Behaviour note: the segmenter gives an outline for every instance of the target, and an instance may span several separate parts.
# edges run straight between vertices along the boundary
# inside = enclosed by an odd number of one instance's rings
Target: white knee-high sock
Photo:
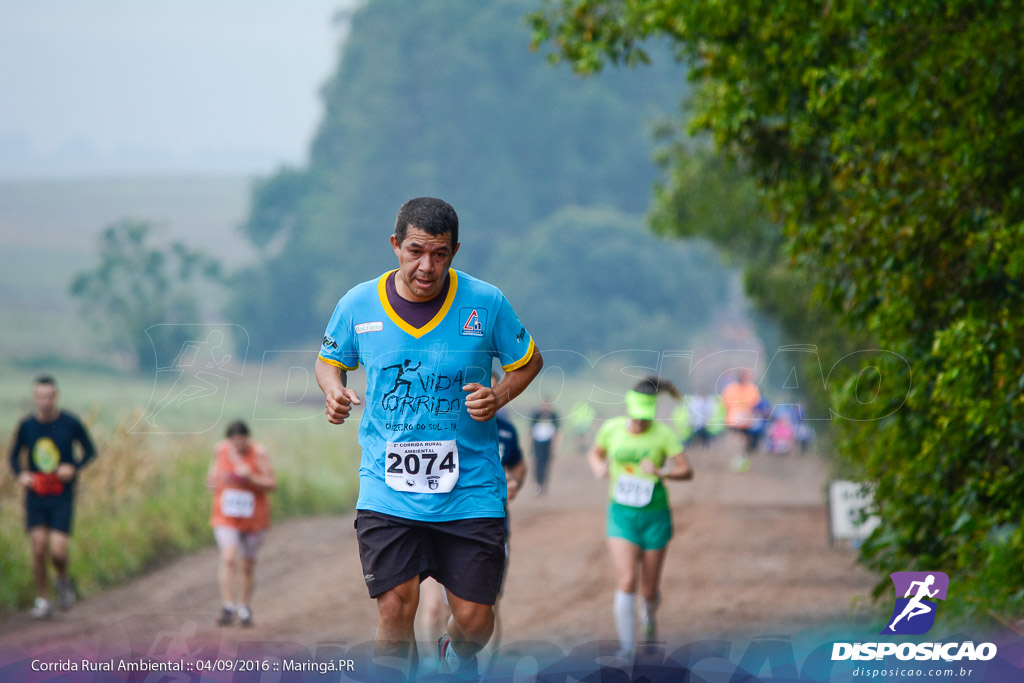
[[[635,637],[635,610],[636,598],[635,593],[627,593],[617,589],[614,596],[613,609],[617,634],[623,650],[633,650]]]

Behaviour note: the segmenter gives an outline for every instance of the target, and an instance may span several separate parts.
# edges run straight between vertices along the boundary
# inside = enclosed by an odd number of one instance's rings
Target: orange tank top
[[[761,399],[757,386],[751,382],[743,384],[736,382],[725,387],[721,395],[726,411],[725,421],[727,426],[746,429],[752,426],[754,416],[753,411]]]
[[[211,526],[228,526],[236,528],[242,532],[253,532],[268,528],[270,521],[270,507],[267,492],[241,479],[234,474],[235,466],[230,456],[231,446],[230,441],[224,441],[218,445],[216,453],[215,482],[210,522]],[[240,459],[256,473],[265,475],[271,473],[265,470],[269,463],[256,457],[257,449],[262,450],[260,444],[252,443]]]

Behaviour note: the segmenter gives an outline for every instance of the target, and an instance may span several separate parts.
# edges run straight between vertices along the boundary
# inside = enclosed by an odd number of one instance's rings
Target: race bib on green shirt
[[[612,495],[614,501],[623,505],[640,508],[646,506],[651,502],[656,482],[648,478],[625,474],[620,474],[615,483]]]

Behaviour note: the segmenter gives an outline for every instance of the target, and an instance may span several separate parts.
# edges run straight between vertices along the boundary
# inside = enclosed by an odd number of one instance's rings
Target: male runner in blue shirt
[[[505,563],[505,477],[498,454],[496,411],[521,393],[540,372],[543,362],[534,342],[499,289],[450,267],[459,247],[457,214],[448,203],[430,197],[407,201],[399,210],[391,243],[400,267],[351,289],[340,299],[327,329],[316,365],[317,382],[325,394],[327,421],[340,425],[363,400],[346,385],[347,373],[364,364],[367,375],[366,404],[358,435],[362,450],[356,525],[365,582],[378,605],[377,656],[408,658],[414,667],[416,652],[413,629],[421,579],[431,575],[444,585],[453,615],[439,644],[442,669],[468,677],[477,675],[476,655],[493,633],[495,604]],[[497,385],[489,387],[491,364],[496,357],[507,374]]]

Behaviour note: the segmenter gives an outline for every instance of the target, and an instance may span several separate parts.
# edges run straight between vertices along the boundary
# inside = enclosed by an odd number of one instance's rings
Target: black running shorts
[[[371,598],[375,598],[417,576],[422,580],[430,575],[459,598],[481,604],[494,605],[500,591],[506,559],[505,542],[506,536],[503,518],[479,518],[442,522],[428,522],[401,518],[366,510],[358,510],[355,524],[364,578]]]
[[[28,491],[26,495],[26,529],[30,530],[35,527],[41,526],[70,535],[72,526],[73,508],[73,497],[67,494],[51,496],[40,496]]]

